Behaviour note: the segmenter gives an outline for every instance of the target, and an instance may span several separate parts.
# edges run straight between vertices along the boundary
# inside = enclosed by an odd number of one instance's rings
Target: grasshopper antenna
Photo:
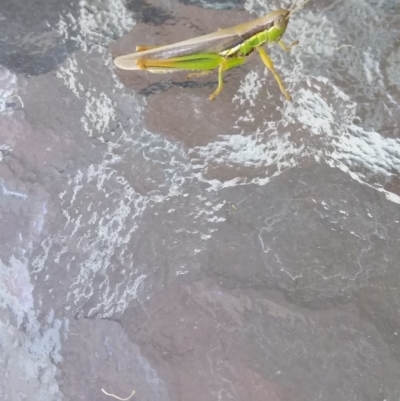
[[[304,5],[310,1],[311,0],[304,0],[299,6],[295,7],[294,7],[297,3],[296,1],[293,3],[289,10],[289,14],[288,17],[289,17],[293,14],[299,10],[304,7]]]
[[[298,1],[296,0],[294,0],[289,9],[290,13],[295,6]]]

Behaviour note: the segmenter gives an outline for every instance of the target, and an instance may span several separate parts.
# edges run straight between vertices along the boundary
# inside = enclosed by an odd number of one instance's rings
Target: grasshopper
[[[278,84],[281,91],[287,100],[292,100],[283,83],[282,79],[276,71],[272,61],[262,46],[266,43],[278,43],[284,51],[288,51],[299,42],[295,41],[288,47],[281,39],[287,27],[290,17],[310,0],[304,0],[299,6],[295,7],[297,0],[294,1],[290,9],[279,9],[270,12],[266,15],[252,21],[229,28],[221,29],[216,32],[165,46],[137,46],[135,53],[118,57],[113,61],[118,68],[126,70],[143,70],[155,73],[163,73],[181,70],[201,72],[189,74],[190,77],[207,75],[218,68],[218,88],[210,95],[209,100],[213,100],[221,93],[223,86],[223,73],[230,69],[241,65],[252,52],[256,50],[264,64],[273,75]]]

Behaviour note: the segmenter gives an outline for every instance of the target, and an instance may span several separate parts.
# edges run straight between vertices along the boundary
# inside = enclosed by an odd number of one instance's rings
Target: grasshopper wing
[[[135,70],[140,69],[136,62],[141,59],[168,59],[186,56],[203,53],[219,53],[225,50],[230,49],[244,42],[244,39],[236,33],[235,28],[228,28],[209,34],[172,44],[158,47],[148,50],[134,53],[118,57],[114,60],[115,65],[119,68],[127,70]]]

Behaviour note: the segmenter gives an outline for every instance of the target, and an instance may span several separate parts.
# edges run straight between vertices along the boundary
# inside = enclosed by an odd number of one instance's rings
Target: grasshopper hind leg
[[[176,70],[192,70],[197,71],[189,75],[192,76],[206,75],[214,70],[218,67],[218,86],[208,99],[213,100],[222,91],[223,85],[223,72],[245,63],[245,57],[226,57],[213,53],[204,53],[186,56],[167,59],[161,59],[139,58],[135,60],[135,65],[136,69],[147,70],[151,72],[166,72]]]

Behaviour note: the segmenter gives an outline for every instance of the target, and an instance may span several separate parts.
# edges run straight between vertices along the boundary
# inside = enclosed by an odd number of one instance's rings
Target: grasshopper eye
[[[286,27],[287,23],[285,16],[282,14],[281,14],[275,18],[274,22],[274,26],[278,29],[284,29]]]

